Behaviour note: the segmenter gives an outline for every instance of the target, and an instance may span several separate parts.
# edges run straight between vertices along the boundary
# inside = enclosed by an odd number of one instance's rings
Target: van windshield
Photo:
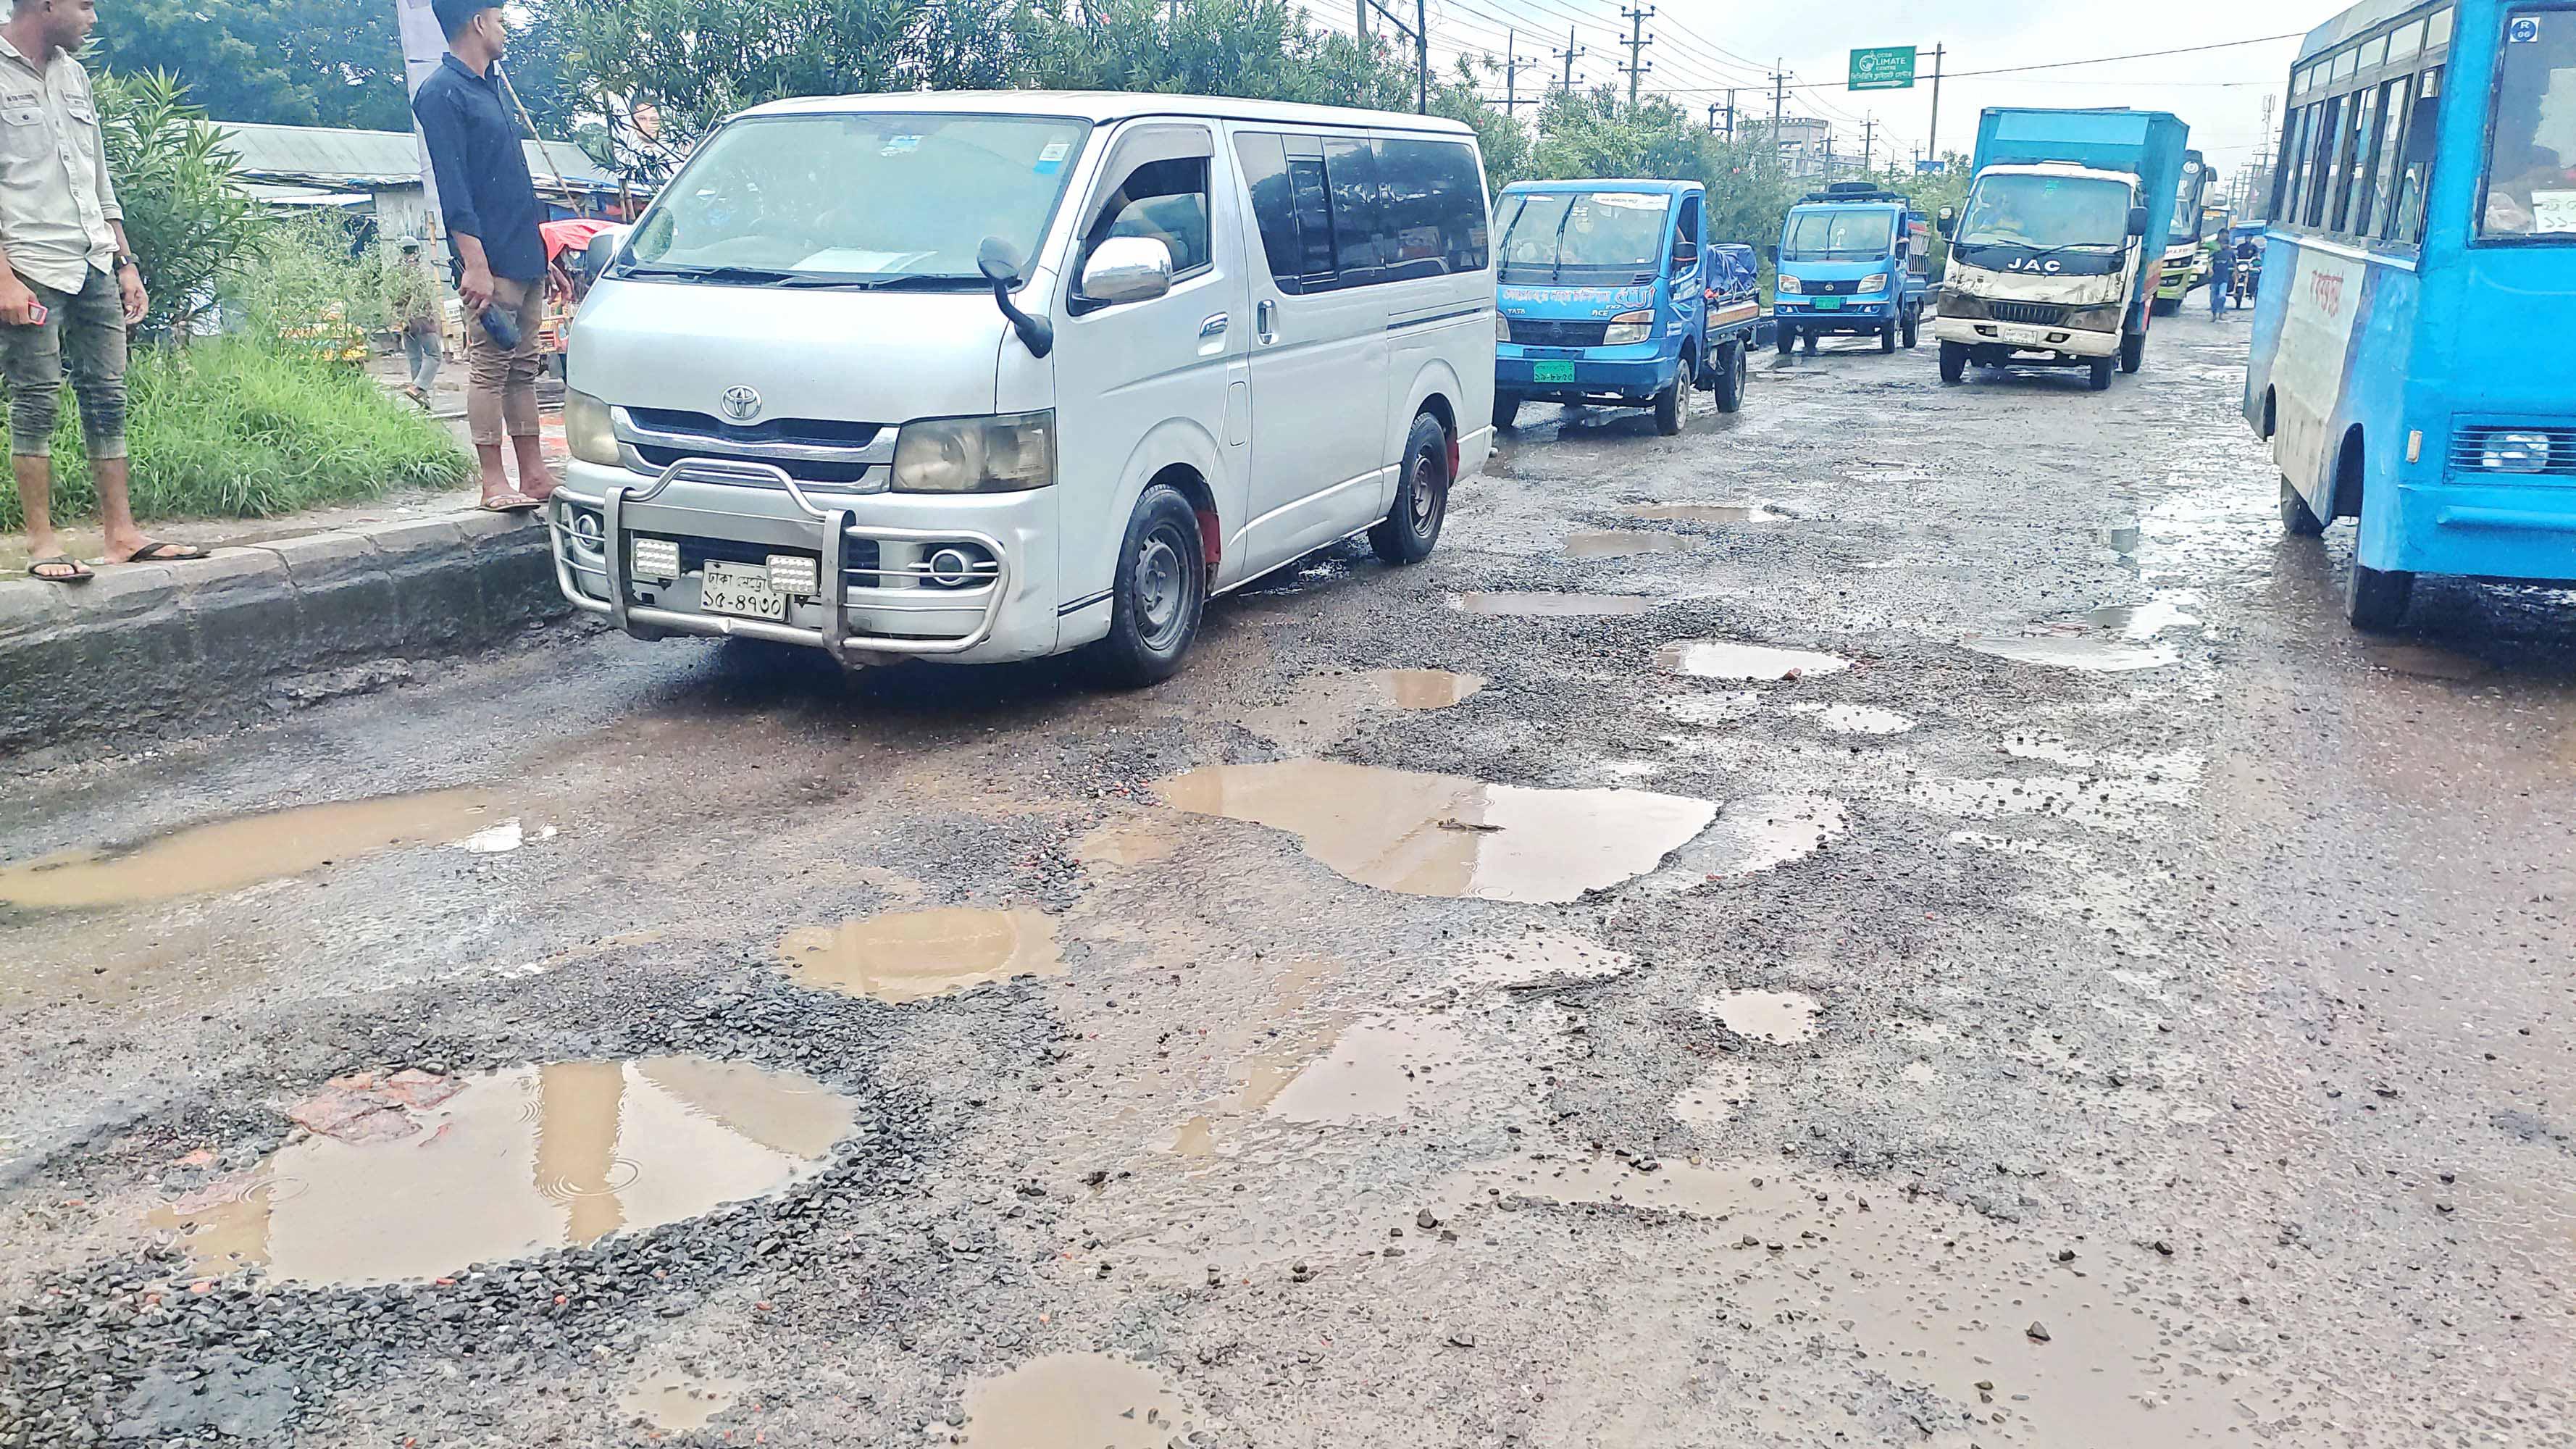
[[[2011,246],[2036,252],[2065,249],[2125,250],[2130,190],[2123,182],[2097,177],[1998,174],[1980,177],[1968,202],[1956,244],[1962,247]]]
[[[1600,192],[1532,192],[1507,195],[1501,247],[1503,281],[1551,281],[1570,274],[1596,281],[1602,272],[1623,273],[1623,279],[1661,271],[1670,196],[1658,193],[1604,191]]]
[[[987,237],[999,237],[1024,258],[1036,252],[1090,128],[1087,122],[1059,118],[875,112],[860,114],[758,117],[727,125],[702,145],[641,222],[617,274],[742,285],[982,285],[977,252]]]
[[[1883,209],[1814,208],[1793,210],[1787,219],[1781,250],[1782,260],[1854,260],[1883,258],[1889,254],[1894,235],[1895,212]]]

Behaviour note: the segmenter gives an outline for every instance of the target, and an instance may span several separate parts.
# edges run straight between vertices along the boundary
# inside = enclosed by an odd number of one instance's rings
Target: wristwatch
[[[139,271],[139,260],[132,252],[120,252],[117,257],[117,262],[120,269],[130,267]]]

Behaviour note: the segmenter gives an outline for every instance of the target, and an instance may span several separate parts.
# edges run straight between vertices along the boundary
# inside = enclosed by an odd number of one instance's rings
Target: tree
[[[264,229],[256,208],[235,183],[235,165],[218,128],[207,124],[174,77],[158,73],[137,76],[101,75],[94,84],[109,169],[117,190],[127,233],[153,304],[141,327],[147,335],[166,335],[184,328],[212,307],[216,287],[259,245]]]
[[[397,21],[391,0],[122,0],[104,9],[91,46],[99,68],[128,73],[167,72],[185,84],[196,103],[217,120],[407,130],[409,123]]]

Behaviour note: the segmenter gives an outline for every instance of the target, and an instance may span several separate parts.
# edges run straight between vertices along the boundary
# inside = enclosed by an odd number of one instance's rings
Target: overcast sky
[[[1912,43],[1926,51],[1940,43],[1949,74],[2305,32],[2347,6],[2315,0],[2240,0],[2228,5],[2143,6],[2095,0],[1810,0],[1656,0],[1646,88],[1668,90],[1699,113],[1730,84],[1742,87],[1736,101],[1749,113],[1770,114],[1768,71],[1781,59],[1799,86],[1825,84],[1826,88],[1791,91],[1786,109],[1835,121],[1838,149],[1859,150],[1862,117],[1876,115],[1883,149],[1891,138],[1906,157],[1925,142],[1930,120],[1929,57],[1918,64],[1922,79],[1912,91],[1853,93],[1843,88],[1849,49]],[[1968,150],[1978,110],[1988,105],[2117,105],[2173,111],[2223,176],[2248,163],[2262,143],[2262,99],[2280,95],[2297,41],[2282,40],[2221,50],[2019,75],[1961,76],[1942,88],[1941,139],[1946,149]],[[1501,53],[1507,29],[1518,28],[1521,55],[1537,62],[1521,72],[1521,94],[1560,76],[1568,24],[1589,52],[1576,63],[1582,82],[1625,84],[1612,38],[1627,34],[1619,0],[1429,0],[1435,57],[1454,48]],[[1356,1],[1307,0],[1317,20],[1342,31],[1353,27]],[[1386,0],[1409,21],[1412,0]],[[2186,28],[2150,23],[2179,17]]]

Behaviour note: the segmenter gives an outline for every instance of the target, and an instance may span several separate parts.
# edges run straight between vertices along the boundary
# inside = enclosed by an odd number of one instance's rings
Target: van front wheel
[[[1678,357],[1675,376],[1671,384],[1654,398],[1653,407],[1657,430],[1661,435],[1670,436],[1681,433],[1687,418],[1690,394],[1695,390],[1693,358],[1686,350]]]
[[[1412,564],[1430,554],[1442,529],[1450,484],[1448,435],[1435,417],[1418,414],[1409,433],[1396,496],[1389,514],[1369,530],[1369,540],[1377,557],[1390,564]]]
[[[1090,647],[1089,665],[1105,684],[1132,688],[1155,684],[1174,674],[1199,629],[1207,596],[1207,570],[1199,516],[1188,500],[1174,488],[1159,483],[1148,486],[1135,505],[1122,543],[1112,593],[1112,618],[1109,634]]]

